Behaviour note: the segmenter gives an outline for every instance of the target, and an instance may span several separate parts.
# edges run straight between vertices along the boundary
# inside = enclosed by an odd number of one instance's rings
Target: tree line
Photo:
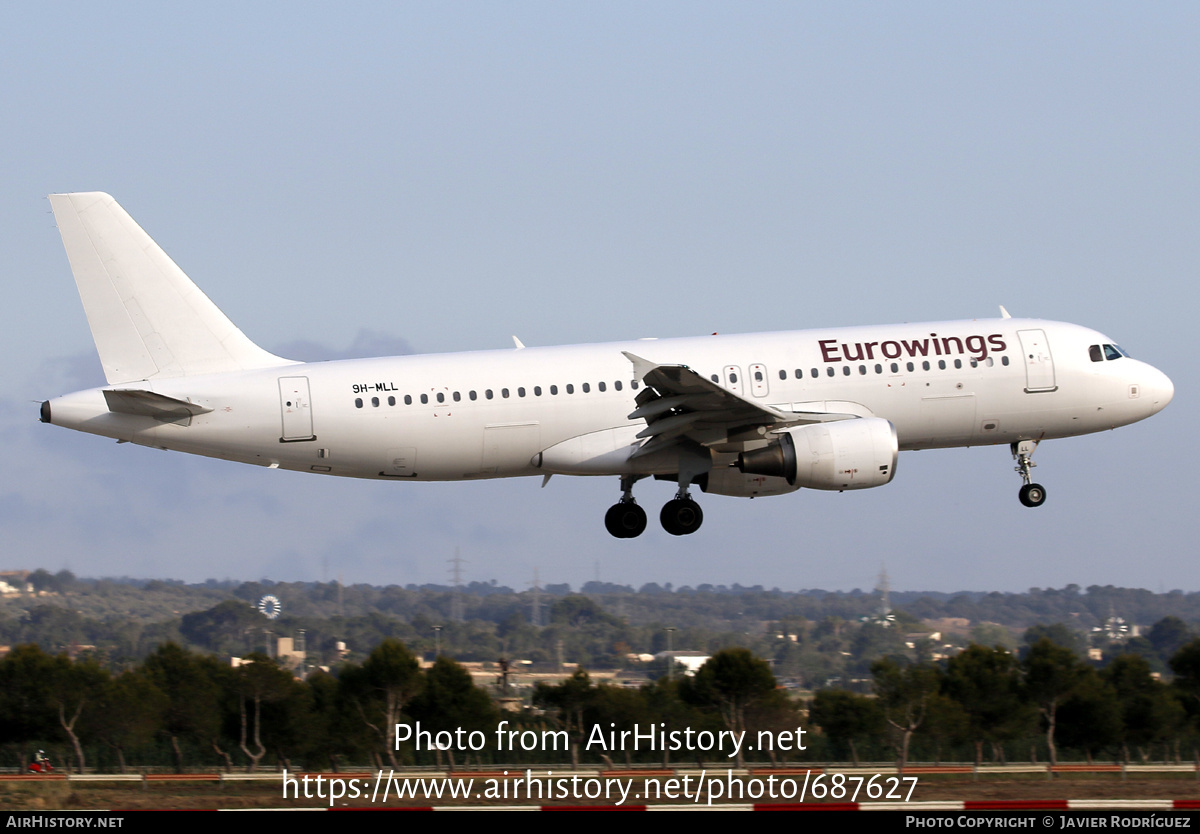
[[[895,758],[902,766],[913,757],[1003,761],[1026,754],[1056,763],[1063,754],[1120,761],[1195,757],[1200,719],[1200,639],[1183,644],[1168,661],[1175,678],[1163,684],[1140,655],[1124,654],[1097,670],[1070,648],[1041,635],[1021,653],[974,644],[943,663],[885,656],[872,663],[870,693],[828,687],[803,700],[781,689],[769,663],[743,647],[721,649],[692,677],[672,670],[638,689],[596,684],[583,669],[556,685],[538,684],[525,711],[502,714],[493,692],[477,687],[464,667],[442,655],[426,669],[400,640],[385,639],[360,663],[345,663],[332,674],[318,670],[301,681],[265,655],[253,654],[235,667],[171,643],[161,645],[140,663],[115,673],[86,658],[74,661],[30,645],[19,645],[0,662],[0,748],[11,765],[21,767],[42,747],[72,767],[126,771],[132,761],[141,767],[331,770],[365,766],[458,768],[496,763],[598,762],[610,765],[677,761],[744,764],[745,747],[731,761],[725,751],[642,749],[595,744],[595,735],[655,726],[664,732],[727,733],[796,739],[792,747],[755,751],[755,759],[796,762]],[[417,724],[428,733],[474,732],[487,743],[438,749],[416,745],[410,732],[397,740],[397,724]],[[562,746],[497,750],[494,731],[506,719],[512,728],[564,739]],[[795,730],[807,729],[802,750]]]

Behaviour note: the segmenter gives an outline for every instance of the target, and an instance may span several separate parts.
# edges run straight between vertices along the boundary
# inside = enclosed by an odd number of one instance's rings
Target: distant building
[[[701,652],[689,651],[665,651],[655,654],[655,660],[669,662],[672,666],[681,665],[685,667],[685,674],[689,676],[693,675],[710,659],[710,655]]]

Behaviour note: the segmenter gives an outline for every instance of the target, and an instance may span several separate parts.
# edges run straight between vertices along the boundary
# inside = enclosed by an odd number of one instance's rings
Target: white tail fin
[[[256,346],[226,317],[110,195],[94,192],[53,195],[49,197],[103,367],[109,384],[262,368],[293,364]]]

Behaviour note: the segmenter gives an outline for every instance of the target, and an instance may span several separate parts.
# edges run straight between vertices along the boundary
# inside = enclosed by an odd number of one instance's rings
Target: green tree
[[[767,663],[745,648],[728,648],[717,652],[696,672],[695,676],[680,683],[680,694],[685,700],[698,705],[711,705],[717,708],[727,729],[734,733],[743,734],[747,729],[747,710],[774,697],[777,687],[776,680]],[[738,746],[736,759],[737,767],[744,767],[744,746]]]
[[[1125,761],[1129,760],[1128,745],[1133,744],[1143,762],[1148,761],[1148,748],[1154,744],[1166,744],[1176,739],[1185,719],[1184,710],[1173,690],[1154,678],[1148,660],[1137,655],[1123,655],[1118,657],[1101,672],[1101,677],[1113,690],[1119,706],[1122,728],[1122,750]]]
[[[533,702],[535,706],[551,709],[555,711],[559,725],[568,733],[571,748],[572,770],[578,769],[580,749],[588,726],[585,719],[585,712],[591,703],[596,691],[586,671],[578,668],[571,677],[554,686],[539,682],[534,689]]]
[[[828,689],[817,692],[809,705],[809,720],[821,729],[824,734],[836,743],[846,745],[849,749],[854,766],[860,765],[856,741],[880,736],[885,732],[887,725],[883,712],[877,699],[844,690]]]
[[[453,732],[460,728],[467,733],[478,730],[484,732],[495,728],[498,720],[498,712],[487,692],[475,685],[466,669],[448,657],[440,656],[425,673],[425,682],[422,691],[412,701],[408,711],[412,718],[421,722],[423,728],[435,733],[442,731]],[[447,751],[451,771],[455,768],[454,748]],[[436,751],[440,768],[441,749]]]
[[[243,664],[236,668],[233,678],[237,693],[240,723],[239,746],[249,761],[247,772],[255,772],[258,764],[267,751],[262,739],[263,721],[263,705],[282,701],[292,695],[295,683],[291,674],[277,665],[273,660],[260,653],[254,653],[243,659]]]
[[[1032,645],[1022,663],[1024,696],[1027,700],[1035,705],[1042,717],[1051,766],[1057,765],[1057,749],[1055,739],[1057,724],[1058,709],[1075,691],[1080,684],[1086,672],[1086,668],[1072,650],[1052,641],[1049,637],[1042,637]]]
[[[129,670],[111,679],[103,689],[87,723],[88,732],[116,753],[120,773],[127,773],[125,750],[148,743],[161,728],[163,715],[167,707],[167,698],[148,678],[141,670]]]
[[[874,679],[875,693],[883,710],[885,719],[892,729],[899,770],[901,774],[907,763],[912,735],[925,723],[931,700],[940,690],[940,678],[937,668],[927,664],[912,664],[902,667],[889,658],[872,663],[871,671]]]
[[[1019,664],[1012,653],[999,647],[990,649],[974,644],[947,662],[943,692],[962,707],[967,718],[967,732],[974,745],[976,767],[981,764],[984,743],[992,744],[994,758],[1003,741],[1023,734],[1035,718],[1022,700]]]
[[[184,765],[180,739],[190,739],[199,744],[210,744],[219,755],[226,756],[218,745],[221,726],[221,714],[218,702],[221,692],[216,680],[215,661],[204,659],[185,650],[172,642],[161,646],[145,660],[143,669],[148,679],[167,698],[163,716],[163,730],[169,738],[175,760],[177,773],[182,773]]]
[[[1122,710],[1115,689],[1091,668],[1086,666],[1081,668],[1075,686],[1059,707],[1057,713],[1055,743],[1067,748],[1083,750],[1089,762],[1105,751],[1114,751],[1119,747],[1123,734]]]
[[[418,661],[401,641],[390,638],[380,642],[361,666],[349,666],[342,670],[340,677],[348,701],[353,704],[362,721],[373,733],[384,749],[384,753],[393,767],[398,767],[395,754],[396,742],[396,726],[405,707],[420,692],[423,682]]]

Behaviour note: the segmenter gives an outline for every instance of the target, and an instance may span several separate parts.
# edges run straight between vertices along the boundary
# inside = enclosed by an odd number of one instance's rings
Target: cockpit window
[[[1103,354],[1100,345],[1091,345],[1089,348],[1089,355],[1092,362],[1100,362],[1104,360]]]
[[[1106,359],[1111,360],[1115,360],[1127,355],[1120,347],[1112,344],[1104,344],[1104,350]]]

